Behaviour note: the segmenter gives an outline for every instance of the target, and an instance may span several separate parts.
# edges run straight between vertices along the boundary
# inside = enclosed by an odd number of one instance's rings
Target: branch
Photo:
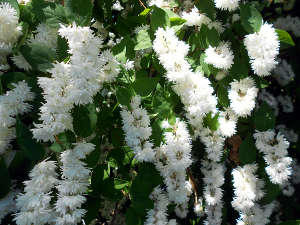
[[[141,0],[138,0],[141,6],[145,9],[147,8],[143,3]]]

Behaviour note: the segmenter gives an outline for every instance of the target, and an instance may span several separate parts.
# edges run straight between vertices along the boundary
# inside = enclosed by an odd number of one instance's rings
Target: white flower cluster
[[[258,32],[251,34],[245,36],[244,43],[248,52],[250,59],[251,66],[254,73],[260,76],[265,76],[270,75],[270,73],[275,67],[277,65],[276,58],[279,53],[279,43],[278,36],[275,30],[271,24],[264,23]]]
[[[190,26],[196,26],[200,29],[202,25],[203,24],[207,26],[210,29],[214,28],[218,33],[223,33],[225,29],[224,28],[221,22],[217,21],[218,20],[213,21],[208,17],[204,14],[200,13],[197,7],[194,6],[190,12],[182,12],[182,16],[181,17],[186,20],[186,21],[185,25]]]
[[[169,81],[174,83],[173,88],[177,95],[180,96],[181,100],[185,107],[186,115],[189,120],[189,122],[196,129],[195,136],[199,135],[199,131],[202,127],[202,120],[206,113],[215,111],[217,102],[216,98],[213,94],[214,90],[211,86],[210,81],[200,73],[195,73],[191,71],[190,64],[184,59],[189,50],[189,46],[177,38],[173,29],[169,28],[165,30],[159,27],[155,34],[155,38],[153,45],[154,50],[158,56],[161,63],[167,71],[166,76]]]
[[[11,190],[4,198],[0,199],[0,225],[2,220],[6,215],[7,215],[16,211],[17,210],[16,205],[15,197],[19,194],[19,190]]]
[[[33,168],[29,175],[29,177],[32,179],[24,182],[25,186],[25,193],[18,196],[17,201],[17,206],[20,212],[16,213],[16,217],[14,219],[18,225],[26,225],[30,224],[41,225],[52,223],[55,217],[55,213],[50,204],[51,198],[51,189],[56,185],[58,181],[57,179],[56,166],[54,161],[42,161]]]
[[[236,126],[238,118],[238,117],[231,108],[225,108],[224,111],[222,111],[220,112],[218,120],[219,124],[219,130],[221,134],[225,137],[229,137],[233,136],[236,132]]]
[[[87,200],[83,195],[87,190],[89,185],[90,169],[86,168],[86,164],[80,160],[84,159],[89,153],[93,151],[95,146],[90,143],[81,142],[83,143],[76,143],[74,149],[65,151],[61,154],[62,168],[62,179],[59,183],[57,187],[58,191],[58,198],[55,206],[57,214],[56,223],[58,225],[69,225],[78,224],[81,220],[86,211],[83,209],[81,209],[81,205]]]
[[[112,5],[112,10],[120,11],[124,9],[124,7],[122,7],[122,6],[118,0]]]
[[[15,87],[12,91],[7,91],[5,95],[0,95],[0,155],[4,153],[9,146],[10,142],[15,136],[15,130],[14,126],[16,122],[15,116],[24,114],[31,110],[31,106],[26,101],[33,101],[34,95],[30,90],[30,88],[25,81],[21,81],[16,84],[11,84]]]
[[[230,83],[231,87],[228,96],[230,100],[230,106],[232,109],[236,114],[237,115],[241,117],[246,117],[250,115],[255,106],[255,100],[257,96],[259,90],[255,87],[255,83],[253,79],[249,77],[242,79],[239,81],[234,81]]]
[[[151,6],[155,5],[160,8],[165,8],[169,7],[169,4],[170,0],[148,0],[147,3],[150,7]]]
[[[285,96],[280,95],[276,97],[278,98],[277,99],[280,104],[281,104],[283,112],[286,113],[290,113],[294,112],[294,107],[291,97],[289,95],[285,95]]]
[[[153,162],[155,158],[155,153],[153,149],[153,144],[149,140],[152,133],[152,129],[150,123],[150,119],[148,115],[146,110],[141,107],[141,96],[134,96],[131,100],[130,106],[130,110],[125,108],[121,111],[121,115],[123,122],[123,129],[125,133],[125,139],[128,146],[133,149],[136,159],[139,161]]]
[[[74,24],[67,27],[62,25],[58,31],[61,36],[67,39],[70,48],[69,53],[72,54],[68,63],[55,63],[53,68],[48,71],[52,74],[52,78],[42,77],[38,78],[39,85],[43,88],[44,93],[44,97],[46,101],[40,109],[41,113],[41,124],[35,124],[36,128],[32,130],[34,136],[37,140],[48,141],[54,141],[54,136],[67,130],[72,130],[72,117],[70,112],[74,105],[88,104],[93,101],[93,96],[101,89],[104,82],[113,82],[119,72],[119,65],[109,50],[104,51],[99,55],[100,49],[102,45],[102,40],[94,35],[92,31],[89,27],[79,27]]]
[[[233,63],[234,56],[232,51],[231,51],[229,42],[221,42],[218,47],[214,47],[210,46],[205,50],[205,56],[206,54],[205,61],[207,64],[211,64],[215,67],[219,69],[223,69],[226,70],[230,69]]]
[[[18,39],[19,37],[22,33],[22,28],[18,23],[19,17],[18,19],[17,12],[9,3],[5,2],[1,2],[0,5],[0,76],[2,70],[6,70],[9,69],[9,65],[7,64],[6,57],[12,51],[13,45]]]
[[[289,15],[285,16],[287,17],[279,17],[274,23],[274,25],[276,28],[286,30],[292,32],[296,37],[300,37],[300,21],[299,17],[293,17]]]
[[[291,173],[291,168],[290,166],[292,162],[292,158],[288,157],[288,152],[287,150],[289,146],[289,142],[284,138],[285,137],[278,132],[277,136],[273,130],[267,130],[269,131],[261,132],[258,131],[253,135],[256,140],[255,144],[258,150],[264,154],[264,159],[268,166],[265,168],[266,172],[269,176],[271,182],[277,184],[282,184],[288,180]]]
[[[233,208],[240,212],[240,217],[237,222],[238,225],[255,224],[260,225],[264,225],[269,222],[268,218],[271,213],[268,215],[264,214],[264,212],[256,202],[261,199],[264,195],[263,188],[264,182],[256,177],[255,173],[257,170],[257,164],[247,164],[242,167],[239,166],[232,171],[234,191],[235,196],[234,197],[232,203]]]
[[[161,145],[157,150],[155,163],[156,167],[162,176],[167,187],[168,196],[169,200],[179,205],[186,205],[189,199],[190,191],[187,185],[186,178],[186,169],[190,166],[192,162],[191,157],[191,139],[189,134],[185,123],[177,118],[175,124],[171,125],[166,122],[165,121],[164,128],[170,129],[172,130],[164,133],[165,144]]]
[[[270,93],[264,89],[262,89],[259,94],[258,96],[258,100],[264,102],[265,102],[274,109],[274,114],[277,116],[279,112],[278,103],[277,99]]]
[[[239,1],[241,0],[214,0],[216,8],[218,8],[224,10],[232,11],[236,10],[239,6]]]
[[[276,129],[290,142],[294,142],[295,144],[298,140],[298,135],[294,130],[290,129],[287,128],[286,125],[282,124],[278,125],[277,124]]]
[[[285,59],[281,59],[280,61],[279,59],[279,63],[275,69],[273,70],[272,75],[277,81],[281,86],[285,86],[291,82],[294,79],[295,75],[294,71],[293,71],[292,67]]]
[[[148,211],[146,216],[147,218],[145,222],[145,225],[177,225],[176,220],[172,219],[173,220],[168,221],[167,216],[167,206],[169,205],[169,201],[166,195],[162,191],[160,187],[158,185],[153,191],[150,196],[150,197],[154,202],[154,208]]]

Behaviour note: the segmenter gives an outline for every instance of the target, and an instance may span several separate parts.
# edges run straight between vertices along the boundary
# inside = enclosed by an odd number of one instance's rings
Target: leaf
[[[266,103],[264,102],[259,108],[257,112],[255,112],[254,117],[254,121],[255,129],[259,130],[260,131],[265,131],[269,129],[274,129],[276,120],[273,109]]]
[[[206,57],[205,53],[202,53],[200,56],[200,63],[201,69],[203,72],[204,73],[208,75],[208,76],[212,74],[216,74],[217,73],[217,69],[215,68],[211,65],[206,63],[205,61],[205,57]]]
[[[66,15],[69,21],[70,22],[71,22],[75,21],[77,25],[81,26],[85,26],[89,25],[91,20],[92,14],[92,7],[93,9],[92,1],[82,0],[66,0],[64,1],[65,7]]]
[[[96,119],[96,121],[92,119],[92,116],[94,116],[95,112],[91,112],[88,108],[88,106],[84,106],[80,105],[82,106],[75,106],[72,112],[73,121],[73,125],[74,131],[78,136],[83,137],[87,137],[91,135],[95,129],[95,125],[97,121]]]
[[[122,105],[126,106],[130,108],[130,103],[132,95],[130,91],[129,92],[128,88],[122,87],[118,87],[117,92],[116,90],[116,95],[118,102]]]
[[[141,225],[143,224],[141,216],[140,217],[138,213],[137,213],[133,207],[129,207],[127,211],[126,210],[126,215],[125,222],[126,220],[126,225]]]
[[[24,73],[20,72],[6,72],[8,73],[4,73],[1,77],[1,80],[4,87],[8,87],[8,88],[12,89],[15,87],[11,84],[15,83],[19,83],[17,82],[22,81],[24,80],[27,81],[31,79]]]
[[[21,16],[20,15],[20,12],[19,5],[17,1],[18,0],[0,0],[0,3],[8,3],[12,6],[11,7],[15,9],[17,13],[17,17]]]
[[[60,24],[66,24],[68,23],[67,20],[65,9],[62,5],[58,4],[56,4],[54,9],[49,6],[43,9],[44,14],[46,18],[46,25],[52,28],[59,28],[60,26]]]
[[[212,19],[215,19],[216,10],[215,9],[214,1],[212,0],[196,0],[195,3],[196,7],[198,8],[200,12],[207,14],[208,17]]]
[[[56,56],[58,61],[61,62],[65,60],[68,56],[70,56],[69,52],[68,54],[68,50],[69,48],[68,43],[66,39],[58,35],[57,39],[57,43]]]
[[[38,70],[43,72],[47,72],[47,70],[53,67],[52,63],[55,59],[55,51],[49,47],[46,46],[38,43],[32,43],[29,45],[25,45],[20,48],[21,53],[34,70]]]
[[[230,101],[228,97],[228,91],[226,87],[222,85],[219,85],[217,91],[218,102],[224,107],[229,107]]]
[[[209,113],[204,117],[203,122],[204,126],[209,128],[210,130],[215,131],[217,130],[220,124],[219,124],[218,120],[219,114],[217,114],[214,116],[213,117],[211,112]]]
[[[170,24],[173,30],[176,32],[181,29],[184,25],[186,21],[187,20],[180,18],[179,16],[177,17],[170,17],[170,23],[172,24]]]
[[[240,9],[240,13],[241,21],[242,25],[247,32],[252,33],[257,32],[259,31],[263,21],[263,19],[259,11],[254,7],[248,3],[246,4],[241,4]]]
[[[10,190],[11,184],[11,180],[10,175],[5,163],[4,159],[0,156],[0,175],[1,179],[0,192],[0,199],[1,199],[7,195],[5,194],[8,194]]]
[[[148,96],[155,88],[160,79],[159,77],[151,77],[146,76],[142,77],[137,77],[135,81],[132,85],[132,86],[137,94],[141,96]],[[140,72],[139,70],[138,74]]]
[[[256,149],[253,138],[251,134],[249,134],[243,141],[241,145],[240,144],[239,153],[239,158],[242,165],[248,164],[252,163],[256,161]]]
[[[150,48],[152,47],[152,43],[149,32],[146,30],[140,30],[137,34],[136,38],[137,42],[136,46],[135,44],[134,50],[138,50]]]
[[[126,63],[127,59],[132,60],[134,57],[135,59],[135,53],[134,49],[135,45],[134,41],[129,37],[131,36],[125,36],[119,44],[115,45],[112,49],[112,51],[114,55],[120,62],[125,63]]]
[[[50,147],[51,150],[55,152],[61,152],[65,150],[70,149],[72,148],[72,144],[76,142],[76,138],[73,132],[71,131],[67,131],[58,135],[57,136],[57,142],[53,143]]]
[[[142,16],[147,16],[151,11],[151,9],[149,8],[144,9],[139,15]]]
[[[16,139],[20,149],[24,151],[26,157],[32,161],[38,161],[44,158],[45,151],[41,144],[36,142],[33,138],[32,132],[23,124],[19,118],[17,118],[16,121]]]
[[[285,48],[292,47],[290,46],[295,46],[295,44],[292,38],[288,32],[284,30],[278,29],[276,29],[276,32],[278,36],[278,38],[280,42],[280,47],[284,49]]]
[[[277,225],[300,225],[300,220],[288,220],[290,221],[286,221],[279,224]]]
[[[264,178],[265,184],[264,188],[265,194],[262,200],[261,200],[263,204],[268,204],[275,200],[278,196],[280,193],[281,188],[280,187],[278,184],[275,184],[271,183],[268,177]]]
[[[157,7],[154,4],[152,12],[150,19],[150,23],[152,31],[155,32],[159,27],[166,28],[166,27],[171,25],[168,14],[162,9]]]

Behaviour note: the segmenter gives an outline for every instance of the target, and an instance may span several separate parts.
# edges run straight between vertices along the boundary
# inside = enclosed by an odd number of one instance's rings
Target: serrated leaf
[[[69,52],[68,54],[68,50],[69,48],[68,43],[66,39],[61,37],[62,36],[58,36],[57,40],[57,44],[56,55],[58,61],[61,62],[65,60],[68,56],[70,56]]]
[[[200,12],[207,14],[207,16],[211,18],[211,19],[215,19],[216,10],[215,9],[214,1],[212,0],[196,0],[195,3],[196,7],[198,8]]]
[[[280,42],[280,47],[283,49],[288,47],[295,46],[295,44],[292,38],[288,32],[284,30],[278,29],[276,29],[276,32],[278,36],[278,38]]]
[[[254,7],[248,3],[246,4],[241,4],[240,9],[240,13],[241,21],[242,25],[247,32],[252,33],[257,32],[259,31],[263,21],[263,19],[259,11]]]
[[[203,125],[213,131],[216,131],[220,125],[218,121],[219,114],[217,114],[213,116],[211,112],[209,113],[204,117],[203,121]]]
[[[206,57],[205,53],[202,53],[200,56],[200,63],[201,69],[203,72],[204,73],[209,76],[209,75],[214,74],[216,74],[218,70],[211,65],[206,63],[205,61],[205,57]]]
[[[42,145],[41,144],[36,142],[33,138],[32,132],[24,125],[18,117],[16,120],[16,139],[20,149],[24,151],[26,157],[32,161],[38,161],[42,159],[44,157],[45,151]]]
[[[239,158],[242,166],[243,165],[252,163],[256,161],[256,149],[253,138],[251,134],[250,134],[245,138],[240,146],[239,151]]]
[[[59,28],[60,26],[60,24],[66,24],[68,23],[67,20],[65,9],[62,5],[58,4],[56,4],[54,9],[49,6],[43,9],[45,17],[46,17],[46,25],[52,28]]]
[[[73,120],[73,126],[75,134],[81,137],[86,137],[90,136],[93,132],[94,131],[93,122],[91,119],[90,111],[88,110],[87,106],[75,106],[72,112]]]
[[[152,12],[150,19],[150,23],[152,31],[154,32],[160,27],[165,28],[171,25],[168,14],[162,9],[157,7],[154,4]]]
[[[130,103],[132,95],[130,91],[129,92],[128,88],[122,87],[118,87],[117,92],[116,90],[116,95],[118,102],[122,105],[126,106],[130,108]]]
[[[148,96],[155,88],[160,79],[159,77],[153,77],[155,78],[147,77],[143,77],[135,80],[135,81],[132,85],[132,86],[137,94],[141,96]]]
[[[81,26],[85,26],[89,25],[91,20],[92,14],[92,7],[93,9],[92,1],[82,0],[65,0],[64,2],[66,14],[68,21],[71,22],[75,21],[77,25]]]
[[[228,97],[228,91],[223,85],[219,85],[217,91],[218,102],[224,107],[229,107],[230,101]]]
[[[149,32],[146,30],[140,30],[137,34],[136,39],[137,43],[134,48],[134,50],[138,50],[150,48],[152,47],[152,43]]]
[[[254,117],[254,121],[255,129],[259,130],[260,131],[265,131],[269,129],[274,129],[276,120],[276,118],[274,114],[274,110],[266,103],[264,102],[259,108],[257,112],[255,112]]]
[[[129,36],[125,36],[119,44],[115,45],[112,49],[112,51],[114,55],[120,62],[125,63],[126,63],[127,59],[131,60],[134,59],[135,55],[135,51],[134,50],[135,44],[131,37]]]

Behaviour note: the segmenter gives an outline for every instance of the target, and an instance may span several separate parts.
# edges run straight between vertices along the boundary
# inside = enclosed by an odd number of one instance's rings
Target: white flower
[[[279,43],[278,36],[275,30],[271,24],[264,23],[258,32],[251,34],[245,36],[244,43],[248,52],[250,59],[251,66],[254,73],[260,76],[265,76],[270,75],[270,73],[275,67],[277,65],[276,58],[279,53]]]
[[[268,92],[264,89],[262,89],[259,94],[258,96],[258,100],[266,102],[269,106],[271,106],[274,110],[275,115],[278,115],[279,110],[278,105],[278,103],[276,99],[272,94]]]
[[[31,65],[30,65],[21,53],[19,53],[15,55],[11,57],[11,58],[14,63],[18,68],[23,69],[26,71],[28,71],[32,69]]]
[[[292,162],[292,158],[288,157],[288,153],[287,150],[289,146],[289,142],[284,138],[285,137],[278,132],[277,136],[273,130],[267,130],[269,131],[262,132],[256,131],[254,137],[256,140],[255,144],[258,150],[264,154],[264,159],[268,165],[265,169],[272,183],[278,184],[282,184],[288,180],[291,173],[291,168],[290,166]]]
[[[239,4],[239,1],[241,0],[214,0],[215,4],[216,7],[223,10],[233,11],[238,8]]]
[[[10,141],[15,137],[15,130],[14,126],[16,121],[15,116],[24,114],[31,110],[31,105],[26,101],[33,101],[34,95],[30,90],[30,88],[25,81],[21,81],[16,84],[12,84],[15,88],[10,91],[6,92],[6,94],[0,96],[0,155],[4,153],[9,146]]]
[[[274,25],[276,28],[285,30],[290,31],[297,37],[299,37],[300,35],[300,21],[299,17],[293,17],[289,15],[285,16],[287,17],[279,17],[274,23]]]
[[[124,66],[126,70],[130,70],[134,69],[134,61],[130,61],[128,59]]]
[[[210,23],[212,21],[204,14],[200,14],[198,8],[194,6],[190,12],[183,12],[182,14],[182,18],[186,20],[186,21],[185,25],[190,26],[197,26],[201,27],[202,24],[206,24],[206,25]]]
[[[21,211],[17,213],[14,219],[18,225],[38,224],[41,225],[48,224],[54,222],[55,215],[52,208],[50,204],[51,198],[50,194],[52,189],[57,183],[57,175],[55,171],[56,170],[56,166],[54,161],[42,161],[33,168],[29,175],[29,177],[32,179],[24,182],[25,186],[24,192],[26,193],[18,195],[16,202],[17,208]]]
[[[231,52],[230,46],[228,42],[221,42],[218,47],[215,47],[209,46],[209,48],[205,50],[205,56],[206,54],[205,61],[207,64],[211,64],[215,67],[219,69],[223,69],[227,70],[230,69],[233,63],[234,56],[232,50]]]
[[[284,137],[290,142],[294,142],[295,144],[298,140],[298,134],[293,131],[295,130],[289,129],[285,126],[287,125],[281,124],[279,125],[277,125],[276,128],[280,133],[284,135]]]
[[[255,86],[255,83],[253,79],[249,77],[248,77],[238,81],[234,81],[230,83],[231,87],[228,96],[230,100],[230,106],[233,110],[238,116],[245,117],[251,114],[251,112],[255,106],[255,100],[257,96],[258,90]]]
[[[95,146],[90,143],[80,142],[82,143],[75,143],[74,149],[65,151],[61,154],[62,168],[62,179],[59,183],[57,187],[59,193],[57,201],[55,207],[57,214],[56,220],[56,224],[61,225],[76,224],[80,222],[86,211],[83,209],[81,209],[81,205],[87,200],[83,195],[87,190],[89,185],[89,181],[90,169],[86,168],[86,164],[80,160],[84,159],[90,153],[94,150]]]
[[[11,190],[4,198],[0,199],[0,222],[1,224],[1,220],[7,215],[16,211],[16,203],[15,199],[17,195],[18,193],[19,195],[19,190]]]
[[[149,6],[151,6],[155,5],[160,8],[169,7],[169,1],[171,0],[148,0],[147,2]]]
[[[112,5],[112,10],[120,11],[124,9],[124,7],[122,7],[122,6],[118,0]]]
[[[293,70],[291,65],[284,59],[280,60],[279,59],[279,63],[275,69],[273,70],[272,75],[277,81],[281,86],[285,86],[293,80],[295,76],[295,74]]]
[[[237,116],[235,114],[232,109],[228,108],[223,112],[224,111],[222,111],[219,116],[218,120],[220,125],[219,128],[221,134],[226,137],[230,137],[236,133]]]
[[[288,95],[284,96],[280,95],[277,98],[278,102],[281,104],[283,111],[283,112],[287,113],[291,113],[294,112],[294,108],[292,100],[290,96]]]

